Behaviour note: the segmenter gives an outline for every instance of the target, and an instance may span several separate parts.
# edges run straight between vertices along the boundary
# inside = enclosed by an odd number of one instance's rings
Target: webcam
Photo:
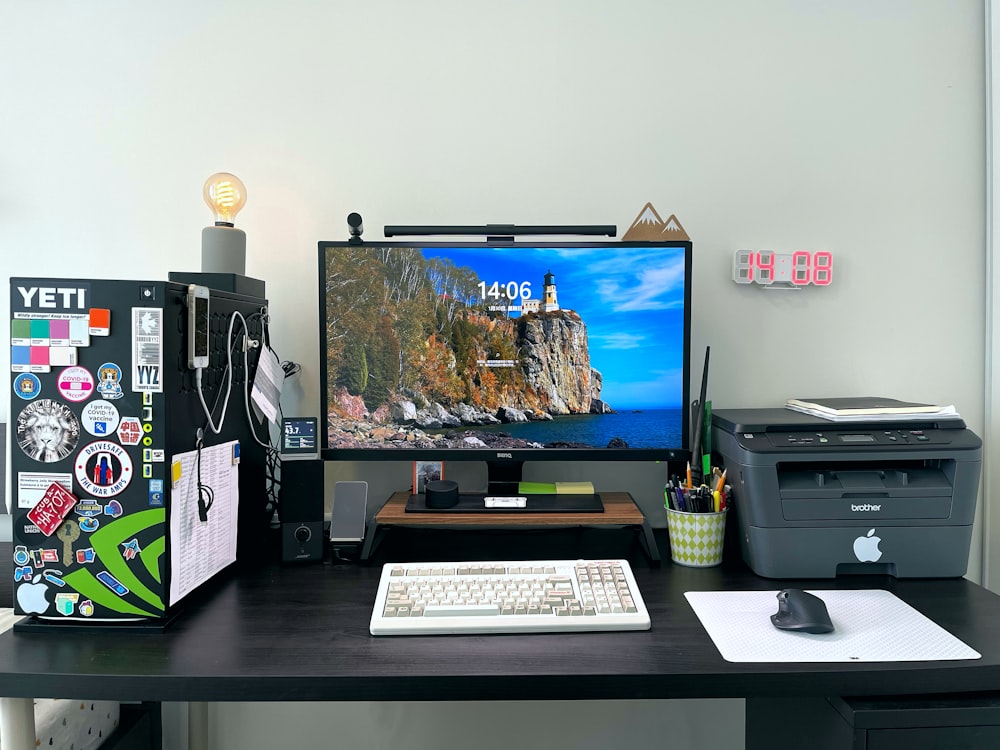
[[[353,212],[348,215],[347,220],[351,243],[360,243],[363,230],[362,218],[360,214],[356,212]]]

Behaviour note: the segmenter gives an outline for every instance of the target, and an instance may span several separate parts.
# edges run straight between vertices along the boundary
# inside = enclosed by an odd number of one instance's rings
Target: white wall
[[[390,2],[176,0],[170,3],[5,2],[0,10],[0,251],[10,275],[164,278],[170,270],[198,270],[200,229],[211,221],[200,195],[202,181],[215,170],[235,171],[247,184],[250,199],[238,223],[248,234],[248,274],[267,281],[277,353],[304,366],[298,384],[285,392],[285,413],[318,412],[316,242],[346,237],[346,213],[359,210],[372,240],[386,223],[617,223],[622,234],[646,201],[679,217],[696,247],[694,352],[712,346],[711,395],[716,407],[778,405],[788,396],[874,394],[954,404],[981,435],[984,421],[985,187],[984,9],[981,0],[713,0],[550,0]],[[832,287],[789,294],[737,287],[729,280],[732,252],[738,248],[832,250],[837,274]],[[245,731],[306,715],[307,734],[332,725],[364,728],[362,747],[381,748],[397,735],[375,720],[393,707],[347,711],[229,705],[217,707],[219,748],[253,746],[227,743],[233,725]],[[720,723],[708,704],[636,703],[607,719],[633,747],[661,747],[660,716],[689,729],[707,715],[723,740],[698,746],[741,747],[741,711]],[[630,490],[655,514],[660,470],[630,465],[624,488],[614,467],[597,467],[596,485]],[[370,466],[330,466],[327,479],[368,478],[374,501],[408,482],[404,463],[376,481]],[[439,736],[424,725],[412,746],[439,744]],[[978,579],[983,544],[976,538],[969,570]],[[567,705],[568,715],[583,721],[593,709]],[[0,406],[0,419],[9,415],[9,394]]]

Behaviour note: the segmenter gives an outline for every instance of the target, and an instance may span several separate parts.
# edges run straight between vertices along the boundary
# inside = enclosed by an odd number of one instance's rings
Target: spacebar
[[[496,605],[484,604],[486,605],[445,605],[425,606],[424,613],[424,617],[439,617],[472,616],[480,615],[491,616],[495,616],[500,614],[500,608]]]

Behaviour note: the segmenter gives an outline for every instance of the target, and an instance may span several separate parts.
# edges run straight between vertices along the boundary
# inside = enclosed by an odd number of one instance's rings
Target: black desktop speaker
[[[281,464],[279,507],[279,516],[281,527],[282,562],[301,562],[322,561],[324,550],[323,534],[325,497],[324,484],[324,463],[320,460],[285,460]]]

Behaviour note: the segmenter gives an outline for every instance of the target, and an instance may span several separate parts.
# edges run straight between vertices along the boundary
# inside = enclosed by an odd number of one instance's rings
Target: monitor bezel
[[[319,438],[320,458],[326,461],[414,461],[419,460],[513,462],[540,461],[657,461],[682,462],[690,459],[691,318],[693,242],[675,240],[653,241],[537,241],[522,240],[517,242],[471,240],[423,241],[418,238],[410,241],[368,241],[362,242],[346,240],[320,241],[318,245],[317,281],[319,314],[320,424],[322,434]],[[325,335],[326,307],[322,281],[326,266],[325,262],[327,249],[360,246],[387,248],[488,248],[507,249],[519,247],[532,248],[641,248],[658,247],[683,249],[685,269],[684,292],[684,335],[682,373],[682,446],[657,448],[545,448],[496,450],[488,448],[436,449],[410,448],[329,448],[328,443],[328,369],[324,354],[326,347]]]

